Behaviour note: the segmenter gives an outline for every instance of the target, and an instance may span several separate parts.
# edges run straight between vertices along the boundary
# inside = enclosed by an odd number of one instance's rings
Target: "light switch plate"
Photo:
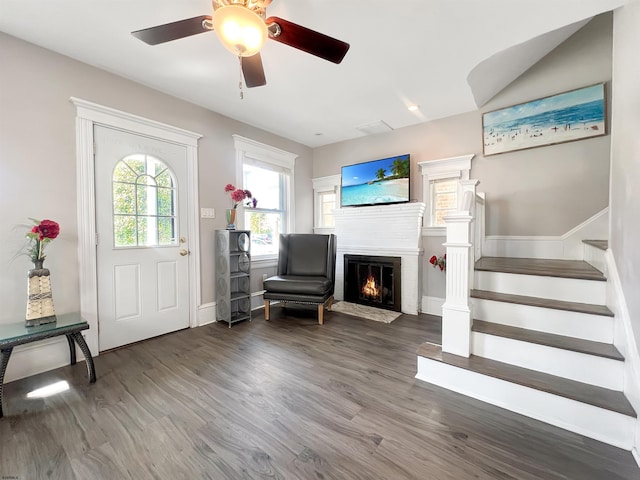
[[[201,218],[206,218],[211,219],[215,218],[215,209],[213,208],[201,208]]]

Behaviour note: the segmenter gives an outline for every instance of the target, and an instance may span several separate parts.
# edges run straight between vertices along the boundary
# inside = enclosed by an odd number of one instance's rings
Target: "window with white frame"
[[[237,226],[251,231],[251,250],[253,259],[277,257],[279,246],[279,234],[293,231],[293,185],[292,180],[296,155],[234,134],[234,141],[236,149],[236,162],[237,174],[243,189],[248,190],[257,201],[256,208],[244,208],[244,212]]]
[[[332,176],[322,177],[313,179],[314,201],[314,231],[319,233],[328,230],[333,230],[335,227],[335,219],[332,211],[339,207],[340,203],[340,198],[339,194],[340,188],[340,175],[334,175]]]
[[[475,155],[471,154],[463,156],[426,161],[418,163],[423,179],[423,201],[428,207],[426,211],[429,218],[425,217],[424,226],[428,232],[435,234],[444,234],[445,223],[443,217],[459,209],[460,181],[469,180],[472,159]]]
[[[458,196],[458,179],[439,179],[431,181],[432,196],[432,200],[431,204],[432,208],[431,212],[432,226],[445,226],[444,217],[449,213],[457,210]]]

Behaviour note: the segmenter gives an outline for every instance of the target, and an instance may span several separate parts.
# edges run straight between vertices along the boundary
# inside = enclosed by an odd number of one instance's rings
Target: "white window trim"
[[[312,180],[314,195],[314,233],[325,234],[335,233],[335,227],[323,227],[320,223],[320,193],[331,192],[335,193],[336,197],[336,209],[340,208],[340,196],[341,174],[315,178]]]
[[[468,154],[468,155],[418,162],[423,181],[423,201],[426,206],[422,236],[446,236],[446,227],[442,226],[432,226],[434,192],[432,186],[432,181],[437,180],[450,179],[469,180],[471,165],[471,161],[475,154]],[[458,201],[461,197],[460,186],[458,189]]]
[[[295,161],[298,155],[280,149],[236,134],[232,134],[236,155],[236,185],[243,185],[243,166],[246,161],[250,159],[276,166],[286,170],[289,176],[288,184],[289,198],[286,199],[285,207],[286,211],[285,220],[287,232],[295,232],[295,222],[294,201],[295,197],[294,184],[294,173]],[[273,260],[277,260],[277,254],[269,255],[252,256],[252,263],[272,263]],[[239,229],[244,228],[244,214],[236,216],[236,223]]]

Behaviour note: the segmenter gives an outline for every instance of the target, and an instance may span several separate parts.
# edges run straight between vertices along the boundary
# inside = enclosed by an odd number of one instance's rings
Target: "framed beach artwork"
[[[517,105],[489,112],[483,114],[483,152],[485,156],[525,149],[562,143],[606,135],[605,83],[601,83]]]

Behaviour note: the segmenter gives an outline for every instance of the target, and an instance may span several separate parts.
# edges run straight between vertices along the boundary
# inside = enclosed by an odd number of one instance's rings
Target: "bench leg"
[[[9,359],[12,353],[13,347],[9,347],[1,350],[0,369],[0,418],[4,417],[3,416],[2,398],[3,396],[3,385],[4,377]]]
[[[76,363],[76,353],[74,341],[72,335],[73,334],[67,334],[66,337],[68,342],[70,353],[70,365],[75,365]]]
[[[318,304],[318,323],[321,325],[323,325],[323,319],[324,305],[325,304],[322,303]]]
[[[265,320],[267,321],[269,320],[270,312],[270,302],[269,300],[265,300],[264,303],[264,310]]]
[[[71,334],[73,338],[80,348],[84,356],[87,365],[89,380],[90,383],[96,383],[96,378],[95,369],[93,359],[90,351],[80,331],[75,333]]]

